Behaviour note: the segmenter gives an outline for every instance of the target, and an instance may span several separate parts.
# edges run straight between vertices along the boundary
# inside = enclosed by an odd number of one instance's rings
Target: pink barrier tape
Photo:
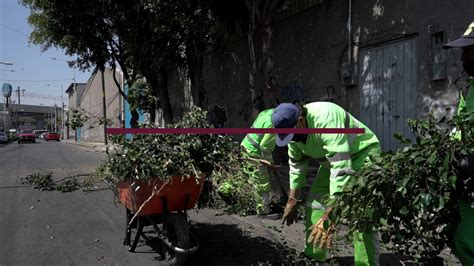
[[[112,135],[129,134],[210,134],[231,135],[229,134],[238,135],[242,135],[254,133],[255,134],[365,134],[365,128],[291,128],[268,128],[264,129],[260,128],[108,128],[107,133]]]

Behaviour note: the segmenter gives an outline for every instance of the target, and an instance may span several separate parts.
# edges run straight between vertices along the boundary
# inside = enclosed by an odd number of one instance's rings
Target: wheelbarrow
[[[189,255],[195,252],[199,246],[197,239],[193,236],[188,227],[188,221],[187,210],[193,208],[197,202],[203,188],[205,175],[196,179],[195,177],[184,177],[176,176],[165,182],[158,178],[144,181],[134,180],[121,181],[117,185],[118,194],[120,203],[124,205],[126,209],[126,230],[124,244],[129,246],[129,252],[134,252],[141,236],[146,240],[150,240],[143,231],[145,226],[151,226],[162,243],[167,262],[172,265],[180,265],[184,263]],[[134,233],[133,242],[131,241],[133,231]]]

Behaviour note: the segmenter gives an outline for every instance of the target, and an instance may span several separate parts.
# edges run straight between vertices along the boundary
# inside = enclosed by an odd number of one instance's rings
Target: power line
[[[2,26],[8,29],[17,33],[25,36],[29,38],[29,35],[26,34],[20,31],[8,26],[4,24],[0,23],[0,26]]]
[[[19,82],[35,82],[39,83],[54,82],[68,81],[72,81],[74,79],[70,78],[69,79],[65,79],[51,80],[20,80],[4,79],[0,79],[0,81]]]
[[[27,93],[23,91],[20,95],[25,98],[35,98],[42,99],[57,100],[61,100],[61,96],[55,96],[43,94],[33,93],[27,92]],[[18,91],[15,90],[15,95],[18,95]]]

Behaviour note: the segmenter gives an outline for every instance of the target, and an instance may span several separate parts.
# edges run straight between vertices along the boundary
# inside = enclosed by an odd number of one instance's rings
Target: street
[[[45,173],[52,172],[54,180],[74,175],[91,173],[105,157],[104,152],[96,152],[85,147],[66,143],[48,142],[38,140],[35,144],[29,143],[21,144],[13,143],[0,145],[0,200],[3,204],[0,210],[0,240],[3,244],[0,253],[0,265],[162,265],[155,243],[145,243],[142,239],[134,253],[128,252],[127,247],[122,245],[125,231],[125,209],[114,198],[113,191],[105,189],[105,184],[97,183],[98,190],[91,192],[77,191],[66,193],[55,191],[43,191],[21,184],[20,178],[33,173]],[[243,217],[236,215],[227,215],[211,209],[189,210],[191,232],[195,235],[200,245],[197,252],[189,256],[187,265],[246,265],[262,263],[282,264],[293,263],[304,244],[304,228],[301,222],[288,227],[282,226],[279,220],[275,221],[261,220],[254,216]],[[330,255],[339,257],[339,264],[351,264],[353,260],[351,247],[342,238],[345,231],[341,229],[335,242],[335,252]],[[401,265],[395,256],[384,251],[381,255],[381,264],[386,265]],[[456,260],[446,250],[443,257],[449,263],[456,264]]]
[[[114,196],[111,190],[101,190],[94,192],[77,191],[66,193],[55,191],[40,191],[20,183],[20,178],[36,172],[53,172],[53,180],[72,175],[90,173],[106,157],[104,153],[94,152],[75,145],[38,140],[35,144],[26,143],[22,144],[13,143],[0,146],[0,200],[3,206],[0,212],[0,240],[3,247],[0,251],[0,265],[100,265],[104,264],[133,265],[155,265],[159,263],[159,255],[148,245],[140,243],[135,253],[128,252],[126,247],[122,245],[125,225],[125,212],[123,207],[114,201]],[[275,245],[283,239],[281,233],[272,229],[280,222],[266,223],[253,217],[245,217],[220,215],[214,210],[204,209],[190,212],[191,229],[201,244],[199,250],[188,258],[188,265],[230,265],[254,264],[261,262],[284,263],[286,254]],[[286,239],[290,245],[301,248],[303,244],[302,223],[289,228],[294,239]]]

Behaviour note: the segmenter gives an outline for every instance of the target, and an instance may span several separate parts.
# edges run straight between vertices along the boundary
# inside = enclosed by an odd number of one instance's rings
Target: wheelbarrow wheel
[[[175,247],[182,249],[188,249],[190,245],[190,237],[189,232],[188,225],[185,218],[183,214],[179,213],[171,213],[168,217],[163,223],[163,227],[165,235],[168,241]],[[166,258],[167,262],[171,265],[180,265],[184,264],[186,260],[188,255],[174,251],[165,245],[167,251]]]

